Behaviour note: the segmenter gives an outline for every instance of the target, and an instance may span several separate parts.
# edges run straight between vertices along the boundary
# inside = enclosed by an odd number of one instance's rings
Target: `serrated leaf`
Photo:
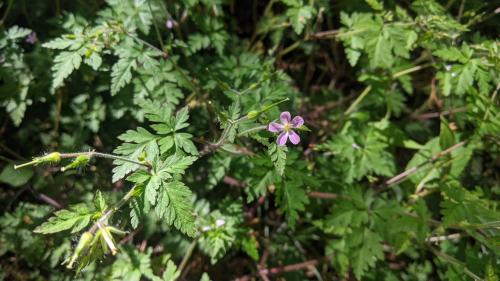
[[[162,280],[165,281],[175,281],[180,275],[182,273],[177,270],[177,266],[170,260],[168,260],[165,271],[163,273]]]
[[[352,255],[351,264],[355,275],[358,280],[361,280],[367,270],[375,265],[375,262],[379,259],[383,258],[383,251],[381,243],[382,241],[381,237],[378,234],[367,229],[365,229],[362,233],[360,248],[352,251]]]
[[[71,229],[72,233],[78,232],[84,228],[89,224],[92,217],[93,213],[84,206],[82,205],[76,205],[67,210],[61,210],[54,213],[55,216],[52,217],[41,225],[35,228],[34,232],[38,233],[47,234],[55,233]]]
[[[286,146],[279,146],[275,143],[272,143],[268,148],[268,154],[271,158],[271,160],[273,163],[276,169],[277,173],[281,176],[283,176],[286,164],[286,152],[288,151]]]
[[[61,50],[66,49],[75,45],[76,42],[74,40],[62,37],[61,38],[57,38],[43,44],[42,45],[43,47],[51,49],[57,49]]]
[[[459,95],[465,94],[473,84],[474,80],[474,75],[476,71],[477,67],[477,61],[475,60],[471,60],[471,61],[463,66],[458,75],[457,80],[456,93]]]
[[[174,126],[175,131],[180,130],[189,126],[190,125],[186,122],[189,118],[189,114],[188,109],[187,107],[183,107],[182,109],[177,112],[175,119],[176,119],[175,124],[175,128]]]
[[[108,207],[103,195],[101,191],[97,190],[94,197],[94,205],[98,211],[104,212],[107,208]]]
[[[355,66],[357,63],[361,55],[361,52],[358,51],[350,48],[346,48],[345,50],[349,63],[351,66]]]
[[[286,215],[288,224],[292,228],[294,227],[296,222],[299,217],[299,212],[305,210],[305,205],[309,203],[309,200],[305,190],[299,185],[295,183],[291,182],[285,182],[278,187],[276,193],[277,199],[276,203],[280,210],[282,210]]]
[[[162,177],[158,175],[152,175],[149,180],[148,183],[145,188],[145,196],[148,201],[153,205],[155,204],[157,196],[157,192],[159,188],[162,183]]]
[[[111,84],[111,94],[113,95],[117,94],[119,90],[131,82],[132,77],[132,73],[131,71],[137,67],[136,59],[132,57],[120,57],[117,63],[113,64],[111,76],[112,77]]]
[[[158,192],[158,201],[156,205],[155,210],[158,216],[165,219],[168,225],[172,225],[187,235],[193,237],[196,235],[196,227],[193,213],[194,213],[192,202],[192,194],[190,189],[181,182],[177,181],[173,181],[171,182],[163,182]]]
[[[381,11],[383,10],[383,6],[382,3],[381,3],[377,0],[365,0],[366,3],[373,9],[377,11]]]
[[[440,131],[439,141],[441,149],[446,149],[450,147],[454,144],[455,144],[455,139],[453,131],[449,128],[449,123],[443,118],[441,118]]]
[[[11,40],[14,40],[28,36],[32,31],[29,29],[17,26],[13,26],[9,28],[6,33],[7,38]]]
[[[312,18],[314,12],[314,8],[310,6],[306,5],[305,6],[297,7],[292,7],[288,9],[286,14],[290,19],[290,21],[294,30],[297,34],[301,34],[308,20]]]
[[[164,171],[171,174],[183,174],[186,169],[195,161],[197,160],[197,157],[191,156],[183,156],[176,154],[167,158],[164,162],[162,166],[161,171]]]
[[[146,182],[150,179],[151,175],[151,174],[144,170],[137,170],[126,178],[127,180],[128,181],[133,182],[138,184],[142,184]]]
[[[65,51],[56,56],[54,60],[54,64],[52,68],[53,74],[53,87],[54,89],[62,86],[63,82],[71,73],[79,68],[81,64],[82,60],[81,56],[78,51],[72,52],[67,52]]]

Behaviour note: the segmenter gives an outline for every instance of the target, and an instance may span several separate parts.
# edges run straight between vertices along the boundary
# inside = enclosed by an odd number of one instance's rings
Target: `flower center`
[[[289,123],[285,124],[284,125],[284,130],[285,132],[289,132],[291,129],[291,124]]]

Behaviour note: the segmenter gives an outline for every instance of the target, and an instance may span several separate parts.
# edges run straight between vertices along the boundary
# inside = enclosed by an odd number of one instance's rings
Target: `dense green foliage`
[[[303,0],[238,1],[232,0],[99,0],[49,1],[2,0],[0,15],[0,203],[0,280],[461,280],[500,280],[500,108],[498,100],[500,81],[499,7],[491,1],[467,0],[353,0],[349,1]]]

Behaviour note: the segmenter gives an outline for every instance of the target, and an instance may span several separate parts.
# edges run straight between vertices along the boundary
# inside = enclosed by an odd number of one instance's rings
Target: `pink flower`
[[[280,119],[282,124],[275,122],[271,122],[268,126],[268,131],[276,133],[281,132],[277,139],[277,144],[282,146],[286,144],[287,140],[289,139],[291,143],[295,145],[300,142],[300,137],[296,132],[292,130],[301,127],[304,123],[304,119],[300,116],[295,116],[292,120],[289,112],[285,111],[280,114]]]

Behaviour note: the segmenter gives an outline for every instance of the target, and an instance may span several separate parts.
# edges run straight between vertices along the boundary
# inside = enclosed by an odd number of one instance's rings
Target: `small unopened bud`
[[[69,164],[64,167],[61,168],[62,173],[63,172],[70,169],[75,169],[87,165],[90,160],[90,157],[86,154],[82,154],[84,155],[80,155],[73,161]]]
[[[251,120],[257,118],[260,114],[260,112],[255,110],[253,110],[249,112],[248,111],[247,118]]]
[[[209,226],[204,226],[201,228],[202,232],[207,232],[211,230],[211,227]]]

